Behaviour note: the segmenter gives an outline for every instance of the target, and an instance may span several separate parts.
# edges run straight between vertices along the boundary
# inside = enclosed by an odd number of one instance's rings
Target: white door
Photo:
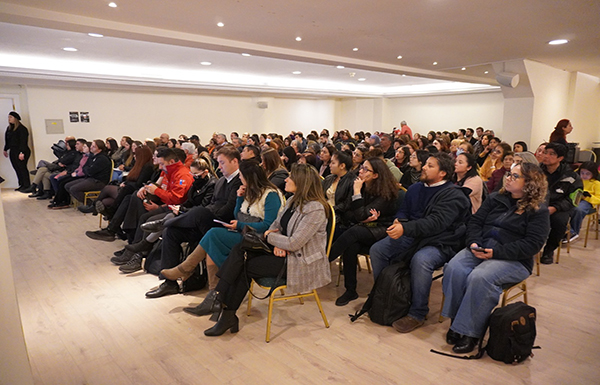
[[[4,149],[5,141],[4,136],[6,128],[8,125],[8,113],[18,107],[18,103],[17,96],[0,96],[0,145],[1,149]],[[0,185],[0,188],[14,188],[18,187],[18,180],[10,162],[9,158],[5,158],[0,152],[0,174],[6,181]]]

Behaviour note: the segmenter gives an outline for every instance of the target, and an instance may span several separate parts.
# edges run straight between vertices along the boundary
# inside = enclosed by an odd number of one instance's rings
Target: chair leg
[[[524,303],[527,304],[528,304],[528,295],[527,290],[526,281],[523,281],[521,287],[522,292],[523,290]]]
[[[445,296],[443,292],[442,294],[442,299],[440,309],[440,313],[439,317],[438,322],[441,323],[443,322],[444,318],[442,315],[443,308],[445,301]]]
[[[267,324],[266,339],[266,343],[270,342],[270,335],[271,327],[272,315],[274,299],[275,292],[274,292],[269,296],[268,313]]]
[[[535,275],[540,276],[540,260],[542,252],[543,249],[535,255],[535,259],[537,274]]]
[[[251,294],[248,297],[247,315],[248,316],[250,316],[252,301],[253,298]],[[254,280],[251,280],[250,285],[250,291],[253,291],[254,284]]]
[[[342,259],[340,256],[338,264],[339,268],[339,272],[337,280],[336,287],[339,287],[341,279],[341,278],[343,271]]]
[[[370,260],[370,255],[365,255],[367,268],[369,274],[372,274],[372,268]]]
[[[329,324],[323,309],[321,303],[320,299],[316,290],[315,288],[313,291],[313,293],[318,307],[324,322],[326,328],[329,328],[330,325]]]

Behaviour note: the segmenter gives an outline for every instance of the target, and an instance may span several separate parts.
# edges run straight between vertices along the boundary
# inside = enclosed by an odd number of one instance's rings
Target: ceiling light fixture
[[[402,59],[402,57],[403,56],[399,55],[398,54],[397,59]]]
[[[97,38],[101,38],[105,36],[104,35],[96,33],[88,33],[88,36]]]
[[[354,47],[356,48],[353,48],[353,51],[356,51],[354,52],[358,51],[358,48]]]
[[[213,63],[206,61],[204,61],[200,63],[201,65],[205,66],[209,66]]]
[[[299,42],[302,41],[302,38],[299,36],[294,39]]]
[[[557,40],[553,40],[547,43],[550,45],[560,45],[568,43],[569,41],[565,39],[555,39]]]
[[[75,52],[79,50],[73,47],[64,47],[63,50],[66,51],[71,52]]]
[[[406,77],[406,74],[402,74],[403,77]]]
[[[438,62],[433,62],[434,67],[436,65],[438,65]]]
[[[366,81],[366,78],[358,78],[358,81],[362,81],[360,82],[365,81]]]
[[[241,55],[245,57],[249,57],[252,55],[247,53],[242,53]]]
[[[301,71],[293,71],[292,74],[297,75],[301,74]]]
[[[117,4],[113,2],[111,2],[107,5],[110,7],[115,8],[117,7]]]
[[[488,74],[490,72],[488,71],[484,71],[484,74]]]
[[[342,65],[339,65],[335,67],[338,69],[343,69],[346,67]]]
[[[222,22],[218,22],[217,25],[219,27],[224,27],[224,23]]]
[[[461,70],[464,71],[466,70],[466,67],[462,67]]]

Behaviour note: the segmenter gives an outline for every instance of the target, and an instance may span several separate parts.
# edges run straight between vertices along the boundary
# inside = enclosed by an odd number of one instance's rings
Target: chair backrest
[[[336,223],[335,212],[333,206],[329,205],[331,211],[331,215],[329,220],[328,221],[326,231],[327,229],[327,241],[326,254],[329,258],[329,255],[333,241],[334,232],[335,232]]]
[[[111,172],[109,176],[109,179],[107,183],[108,185],[114,178],[114,161],[111,157]]]
[[[596,162],[596,155],[593,151],[588,149],[583,149],[585,150],[580,150],[578,156],[577,160],[578,162],[582,162],[591,161]]]

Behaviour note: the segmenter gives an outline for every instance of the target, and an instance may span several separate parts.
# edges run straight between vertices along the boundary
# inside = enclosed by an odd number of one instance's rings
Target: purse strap
[[[283,275],[284,271],[286,271],[287,267],[287,257],[285,257],[283,265],[276,278],[274,283],[271,287],[268,293],[263,297],[259,297],[255,295],[252,291],[248,282],[248,276],[246,267],[247,261],[247,251],[244,251],[244,274],[246,278],[245,282],[248,288],[248,292],[255,298],[259,300],[263,300],[271,296],[271,295],[278,286],[277,284],[281,279]]]

